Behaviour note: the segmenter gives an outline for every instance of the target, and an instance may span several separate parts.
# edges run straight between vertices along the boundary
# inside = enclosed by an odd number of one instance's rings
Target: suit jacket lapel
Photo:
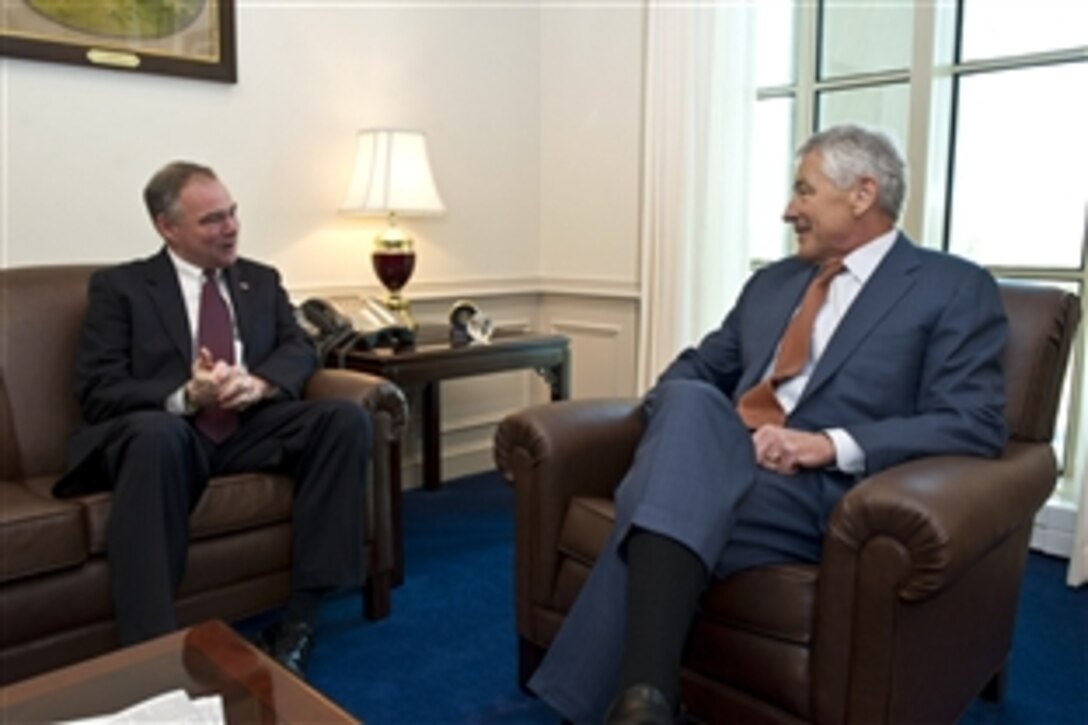
[[[145,284],[167,334],[185,360],[187,366],[193,358],[192,343],[193,335],[184,303],[176,271],[164,248],[160,253],[150,258],[146,265]]]
[[[852,352],[872,331],[892,307],[898,303],[914,283],[914,273],[918,265],[917,255],[911,242],[900,233],[894,244],[859,293],[833,334],[798,402],[798,406],[816,392],[839,368],[849,357]]]
[[[803,266],[779,287],[780,294],[775,294],[768,302],[765,310],[761,308],[760,317],[760,332],[753,341],[752,363],[748,365],[742,378],[738,384],[738,396],[759,382],[770,363],[786,328],[818,268],[814,266]]]
[[[249,294],[251,283],[244,271],[237,263],[225,270],[225,276],[236,320],[239,336],[243,343],[243,349],[247,349],[244,344],[249,338],[249,334],[252,321],[252,311],[250,303]]]

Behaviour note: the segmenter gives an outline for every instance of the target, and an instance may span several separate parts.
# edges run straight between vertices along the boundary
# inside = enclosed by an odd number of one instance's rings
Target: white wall
[[[630,397],[637,391],[635,370],[639,305],[639,258],[644,32],[644,8],[634,3],[590,3],[545,9],[541,19],[541,178],[540,273],[544,290],[539,327],[571,337],[573,353],[572,396],[577,397]]]
[[[239,83],[233,85],[0,58],[0,266],[120,261],[152,253],[159,245],[142,208],[140,192],[151,172],[170,159],[189,158],[214,166],[240,205],[243,253],[279,266],[293,295],[380,292],[369,263],[371,239],[382,221],[340,217],[336,211],[347,184],[356,130],[372,126],[417,127],[428,134],[435,177],[449,212],[440,218],[404,222],[416,239],[419,260],[407,291],[421,320],[441,319],[452,298],[474,297],[496,321],[569,334],[573,352],[572,391],[576,397],[633,394],[637,311],[643,10],[632,3],[553,4],[539,2],[390,4],[276,0],[238,0]],[[445,471],[450,476],[490,467],[490,432],[505,412],[545,398],[544,388],[531,371],[450,382],[442,386]],[[414,432],[407,444],[407,481],[417,480],[418,445]]]
[[[356,129],[374,125],[416,127],[428,132],[436,177],[450,211],[446,217],[417,225],[420,255],[416,280],[535,274],[538,231],[539,11],[532,7],[373,8],[242,1],[238,8],[239,84],[233,85],[3,59],[6,195],[2,263],[8,266],[81,260],[113,261],[148,253],[158,246],[140,205],[139,193],[148,176],[165,161],[184,156],[215,166],[240,203],[244,252],[281,266],[290,285],[373,283],[368,257],[370,240],[379,222],[339,217],[336,212],[347,183]]]
[[[637,248],[639,217],[643,28],[643,9],[636,5],[610,6],[587,3],[587,7],[551,8],[542,13],[541,56],[541,274],[549,281],[581,280],[598,287],[634,290],[638,281]]]

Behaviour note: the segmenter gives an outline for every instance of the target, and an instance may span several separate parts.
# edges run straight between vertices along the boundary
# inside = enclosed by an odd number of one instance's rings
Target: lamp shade
[[[371,129],[359,131],[353,175],[341,207],[341,212],[361,214],[409,216],[432,215],[444,212],[445,208],[433,179],[428,155],[426,138],[422,132],[408,130]]]

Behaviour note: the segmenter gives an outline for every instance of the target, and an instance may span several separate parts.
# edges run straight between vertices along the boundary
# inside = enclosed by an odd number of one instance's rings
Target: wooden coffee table
[[[191,628],[7,686],[0,689],[0,723],[44,722],[110,714],[170,690],[183,689],[193,698],[216,694],[221,695],[227,723],[361,722],[290,673],[219,620],[212,620]]]

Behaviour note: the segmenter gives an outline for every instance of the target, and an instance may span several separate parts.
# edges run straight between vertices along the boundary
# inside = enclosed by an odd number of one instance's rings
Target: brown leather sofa
[[[104,530],[111,498],[105,493],[61,500],[51,497],[51,486],[64,470],[68,437],[80,419],[71,384],[76,344],[86,304],[87,283],[94,266],[58,266],[0,270],[0,591],[0,685],[113,649],[117,645],[104,551]],[[290,588],[292,484],[287,477],[261,474],[214,478],[191,517],[192,539],[186,574],[177,599],[177,615],[183,625],[214,617],[231,621],[285,603]],[[400,389],[383,378],[335,370],[318,371],[305,390],[306,398],[339,397],[356,401],[373,413],[375,438],[371,483],[365,504],[367,577],[363,596],[366,615],[373,620],[389,615],[393,564],[391,505],[394,459],[391,449],[405,423],[406,405]]]
[[[1002,294],[1012,327],[1006,360],[1010,441],[997,461],[950,456],[917,460],[874,476],[853,487],[832,514],[820,564],[767,566],[741,573],[710,587],[689,637],[683,674],[683,698],[691,716],[709,723],[953,723],[978,694],[1000,698],[1033,518],[1056,484],[1056,466],[1051,444],[1064,370],[1079,318],[1079,300],[1054,289],[1002,284]],[[636,401],[570,401],[531,408],[506,418],[496,432],[495,455],[498,467],[516,488],[516,624],[520,650],[520,676],[524,685],[555,635],[612,528],[612,492],[630,464],[642,427]]]

